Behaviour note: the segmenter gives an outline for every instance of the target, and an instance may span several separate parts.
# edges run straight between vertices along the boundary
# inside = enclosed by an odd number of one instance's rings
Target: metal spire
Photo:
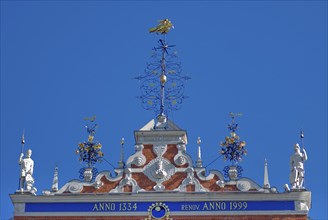
[[[268,169],[267,165],[268,167],[267,159],[265,159],[264,168],[264,186],[262,186],[266,189],[269,189],[270,188],[269,177],[268,173]]]
[[[58,166],[56,165],[55,167],[53,180],[52,185],[52,192],[57,192],[58,190]]]
[[[164,122],[166,121],[166,117],[164,113],[164,107],[165,89],[165,84],[167,80],[166,73],[166,64],[165,55],[167,52],[168,45],[166,44],[165,39],[165,34],[162,41],[161,39],[160,41],[162,45],[161,50],[162,50],[161,67],[161,74],[160,78],[161,88],[161,99],[160,112],[157,118],[159,122]]]
[[[176,45],[168,45],[166,41],[166,35],[174,25],[167,19],[164,19],[159,22],[158,26],[150,29],[149,32],[159,34],[162,36],[158,42],[158,46],[153,48],[151,57],[151,61],[147,63],[147,66],[143,74],[135,78],[141,83],[140,88],[142,94],[137,98],[141,99],[143,108],[147,110],[154,110],[160,126],[154,126],[157,128],[165,128],[165,124],[168,112],[178,110],[184,98],[184,82],[190,78],[181,74],[181,64],[178,60],[177,52],[169,50]]]

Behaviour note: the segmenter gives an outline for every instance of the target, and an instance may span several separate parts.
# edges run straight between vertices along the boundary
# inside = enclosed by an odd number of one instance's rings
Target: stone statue
[[[307,160],[307,154],[304,148],[301,153],[300,147],[298,143],[297,142],[294,146],[294,150],[295,152],[290,158],[290,167],[291,171],[290,176],[290,182],[293,190],[294,189],[301,189],[303,188],[304,174],[305,173],[304,166],[303,162]]]
[[[23,153],[20,155],[19,162],[20,167],[21,165],[20,180],[20,190],[22,193],[25,189],[26,190],[35,194],[37,188],[33,187],[34,181],[33,174],[34,162],[31,158],[32,152],[31,148],[26,151],[26,155],[24,159],[23,158],[24,154]]]

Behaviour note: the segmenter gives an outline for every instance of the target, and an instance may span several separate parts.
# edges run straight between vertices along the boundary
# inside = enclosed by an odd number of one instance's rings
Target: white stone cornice
[[[11,194],[10,196],[13,203],[41,202],[83,202],[87,201],[92,202],[97,202],[101,201],[105,202],[118,201],[141,201],[198,201],[254,201],[302,201],[307,203],[309,208],[311,205],[311,192],[309,191],[282,193],[271,193],[267,194],[259,192],[210,192],[185,192],[165,191],[163,192],[149,192],[127,193],[115,193],[108,196],[108,193],[96,194],[59,194],[52,196],[45,196],[39,195],[35,196],[31,195]]]

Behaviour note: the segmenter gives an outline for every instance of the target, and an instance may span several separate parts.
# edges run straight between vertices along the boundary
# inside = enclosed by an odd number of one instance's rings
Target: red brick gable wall
[[[185,168],[189,166],[189,164],[187,163],[181,166],[180,166],[176,164],[175,165],[174,158],[175,156],[178,152],[177,146],[172,144],[171,145],[167,145],[167,150],[164,154],[163,157],[167,159],[173,164],[177,167],[180,168]]]
[[[213,179],[204,180],[200,179],[195,171],[194,176],[200,183],[203,187],[209,191],[213,192],[234,191],[239,191],[235,185],[227,185],[223,188],[219,187],[216,183],[220,179],[218,175],[214,175]],[[104,176],[100,179],[103,184],[100,188],[97,189],[93,186],[83,186],[81,193],[107,193],[114,189],[118,186],[120,182],[125,176],[125,174],[123,174],[122,178],[113,182],[109,180]],[[173,175],[169,179],[162,183],[165,187],[165,190],[173,190],[177,188],[181,185],[183,181],[189,175],[185,172],[178,172]],[[149,179],[145,174],[140,172],[136,173],[132,173],[132,177],[137,183],[140,188],[146,191],[154,191],[153,187],[157,184]],[[184,164],[183,166],[179,166],[175,164],[174,159],[175,155],[177,155],[178,151],[177,145],[173,144],[169,144],[166,151],[163,155],[163,157],[170,161],[175,167],[180,168],[185,168],[189,166],[189,164]],[[130,169],[138,168],[142,168],[146,166],[151,161],[157,157],[153,150],[153,145],[149,144],[144,146],[142,152],[146,159],[145,165],[139,166],[132,164]],[[132,192],[132,186],[124,186],[123,189],[124,192]],[[195,191],[195,187],[189,186],[186,189],[187,192]]]

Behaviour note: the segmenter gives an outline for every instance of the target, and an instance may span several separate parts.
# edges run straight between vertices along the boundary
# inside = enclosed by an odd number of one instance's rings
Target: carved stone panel
[[[153,150],[158,157],[162,157],[164,153],[165,153],[167,149],[167,145],[154,145],[153,148]]]
[[[158,157],[149,162],[145,168],[144,172],[147,177],[154,182],[155,182],[158,184],[163,182],[167,180],[176,172],[175,170],[175,166],[174,166],[166,159],[162,157]]]

